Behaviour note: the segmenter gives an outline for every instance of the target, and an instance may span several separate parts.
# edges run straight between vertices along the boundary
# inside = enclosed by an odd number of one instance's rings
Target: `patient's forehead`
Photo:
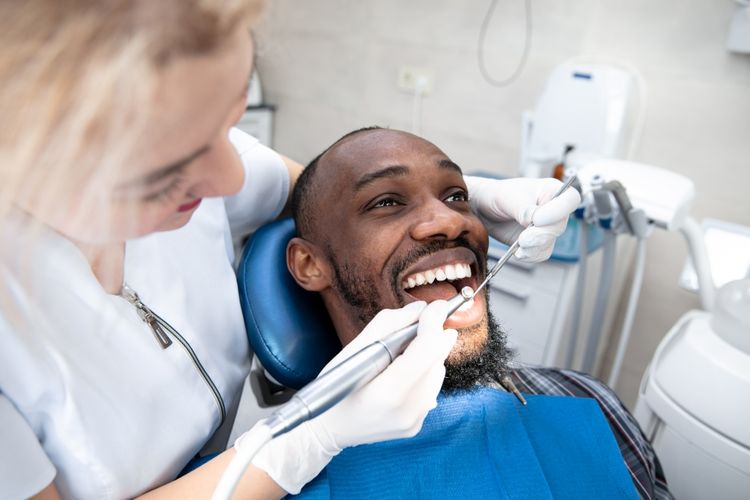
[[[386,167],[396,165],[406,166],[415,173],[435,167],[440,159],[447,159],[446,155],[432,143],[409,133],[395,130],[377,129],[358,133],[341,141],[326,152],[320,160],[324,177],[336,183],[335,192],[339,189],[351,190],[359,178],[366,173]]]
[[[432,175],[446,162],[458,169],[440,149],[430,142],[407,132],[384,129],[375,129],[356,133],[340,141],[330,148],[319,158],[316,172],[308,197],[309,201],[308,208],[312,213],[313,225],[307,237],[316,240],[330,235],[332,231],[343,234],[351,224],[355,223],[357,210],[363,198],[373,194],[371,189],[365,188],[359,191],[358,186],[370,174],[375,174],[390,167],[401,166],[408,168],[408,178],[419,176],[425,179]]]

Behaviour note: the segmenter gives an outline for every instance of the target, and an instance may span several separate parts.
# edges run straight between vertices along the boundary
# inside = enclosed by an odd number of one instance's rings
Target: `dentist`
[[[249,366],[249,355],[234,277],[232,242],[285,212],[290,191],[302,168],[232,127],[243,113],[253,50],[249,32],[263,5],[260,0],[0,0],[0,361],[0,498],[55,498],[208,497],[234,453],[233,447],[194,471],[175,479],[224,422],[230,425]],[[242,498],[277,498],[300,489],[344,447],[417,434],[427,412],[433,407],[444,376],[444,363],[457,335],[443,328],[444,302],[383,311],[365,329],[375,338],[421,317],[419,336],[403,355],[404,359],[337,407],[301,427],[280,443],[271,442],[256,465],[249,468],[237,491]],[[534,207],[553,195],[557,185],[536,181],[519,185],[475,181],[477,210],[507,240],[533,219],[537,227],[525,236],[524,255],[531,260],[547,258],[575,200],[554,201],[534,213]],[[374,423],[366,428],[343,424],[360,420]]]

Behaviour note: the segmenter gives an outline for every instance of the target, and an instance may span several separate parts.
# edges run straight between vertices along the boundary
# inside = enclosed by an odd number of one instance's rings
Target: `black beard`
[[[382,308],[378,303],[379,298],[374,288],[366,280],[362,278],[363,273],[345,263],[340,267],[334,258],[332,249],[326,245],[326,251],[328,259],[334,271],[334,281],[332,285],[336,291],[355,313],[363,326],[369,323]]]
[[[488,301],[487,319],[488,337],[482,350],[476,354],[455,364],[446,362],[446,375],[443,383],[442,390],[448,393],[461,390],[469,389],[477,385],[490,385],[499,383],[500,379],[508,372],[508,364],[514,355],[513,350],[507,346],[507,340],[505,332],[501,329],[490,310]],[[486,298],[489,301],[489,293]]]

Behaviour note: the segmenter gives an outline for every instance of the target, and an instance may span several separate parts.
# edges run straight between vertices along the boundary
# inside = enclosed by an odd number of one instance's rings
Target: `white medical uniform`
[[[8,317],[0,317],[0,498],[24,498],[39,491],[53,480],[64,498],[130,498],[173,479],[218,427],[221,419],[219,403],[187,349],[173,338],[172,345],[163,350],[129,301],[103,291],[85,258],[71,242],[50,230],[36,237],[34,251],[17,257],[34,263],[30,274],[13,265],[2,271],[3,288],[9,285],[10,300],[34,329],[21,333],[13,329]],[[156,233],[126,243],[125,280],[144,302],[178,331],[218,390],[226,408],[234,407],[249,369],[248,347],[237,291],[230,230],[249,232],[280,214],[289,193],[289,176],[280,156],[240,131],[233,130],[229,136],[242,157],[247,174],[242,192],[230,198],[204,199],[188,224],[178,230]],[[19,215],[2,229],[4,244],[12,242],[23,217]]]

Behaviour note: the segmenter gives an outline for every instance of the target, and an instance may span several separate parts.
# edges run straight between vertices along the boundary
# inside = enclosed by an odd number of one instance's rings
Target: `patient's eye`
[[[447,202],[468,202],[469,200],[468,192],[464,190],[457,190],[449,195],[445,200]]]
[[[394,197],[390,196],[388,197],[384,197],[376,200],[370,205],[369,209],[383,208],[388,207],[393,207],[398,206],[402,203]]]

